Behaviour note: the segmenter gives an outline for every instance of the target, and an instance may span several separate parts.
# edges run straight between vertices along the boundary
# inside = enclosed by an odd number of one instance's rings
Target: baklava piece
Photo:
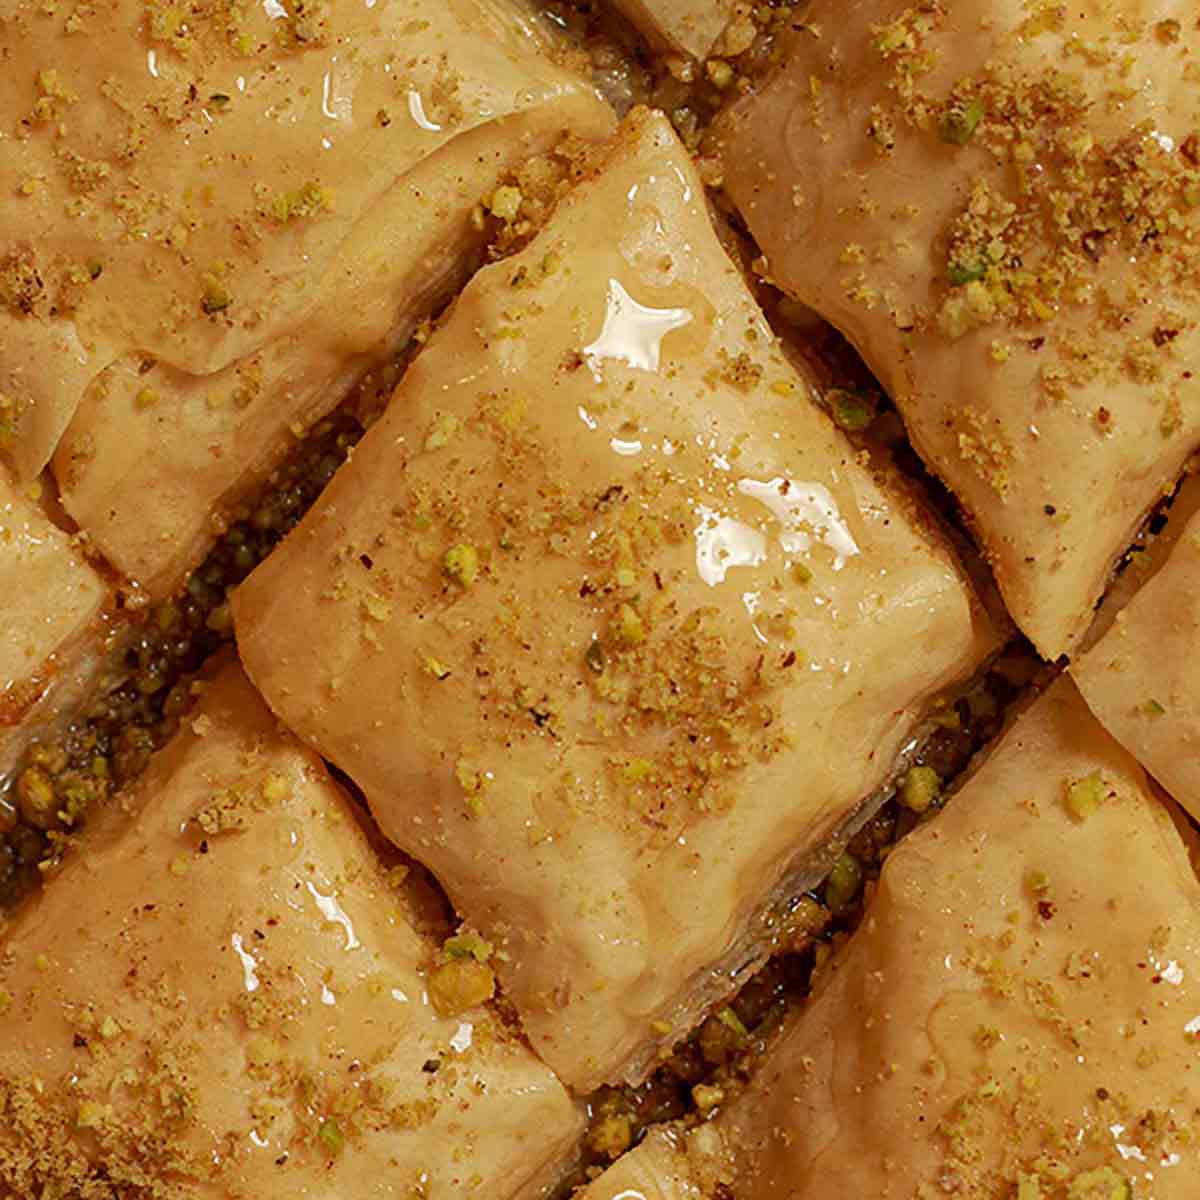
[[[1174,814],[1134,761],[1097,724],[1070,681],[1063,679],[1033,705],[943,813],[899,844],[888,859],[861,927],[817,983],[814,997],[787,1024],[750,1085],[715,1121],[690,1131],[660,1132],[585,1192],[586,1200],[612,1200],[632,1189],[647,1200],[724,1196],[744,1200],[827,1200],[831,1194],[901,1200],[954,1196],[969,1200],[1123,1200],[1137,1196],[1186,1200],[1200,1191],[1197,1041],[1200,1037],[1200,889]]]
[[[1171,512],[1171,523],[1180,522],[1178,531],[1167,528],[1172,544],[1160,565],[1144,553],[1134,560],[1126,573],[1136,578],[1142,574],[1141,560],[1147,560],[1152,573],[1125,608],[1118,611],[1104,636],[1072,666],[1072,673],[1089,706],[1102,723],[1193,816],[1200,820],[1200,512],[1200,478],[1189,479]]]
[[[980,536],[1012,614],[1046,658],[1077,646],[1110,572],[1148,510],[1173,485],[1200,435],[1195,373],[1200,367],[1197,289],[1200,176],[1200,36],[1193,6],[1180,0],[1086,0],[1069,5],[983,0],[911,4],[903,0],[813,0],[792,34],[786,63],[760,92],[738,103],[718,127],[727,189],[765,254],[761,270],[784,290],[815,308],[852,341],[897,403],[916,449],[956,493]]]
[[[972,674],[993,643],[991,629],[935,523],[845,442],[786,359],[711,227],[702,186],[665,118],[641,110],[630,117],[593,176],[580,184],[523,252],[478,273],[400,384],[389,406],[303,523],[233,596],[242,661],[280,718],[359,783],[386,835],[434,870],[460,911],[497,947],[498,970],[537,1050],[574,1087],[645,1074],[658,1052],[761,961],[769,935],[763,912],[817,881],[827,863],[820,853],[888,779],[935,697]]]
[[[63,691],[73,692],[72,677],[103,643],[102,613],[110,593],[107,584],[24,489],[16,487],[0,466],[0,589],[4,597],[4,618],[0,630],[0,776],[11,769],[30,723],[45,718]],[[5,829],[17,796],[0,794],[0,830]],[[22,807],[38,809],[38,796],[21,799]]]
[[[0,1052],[0,1195],[165,1198],[300,1196],[538,1197],[557,1179],[581,1129],[576,1105],[490,1006],[491,976],[482,939],[463,934],[442,946],[427,930],[437,920],[398,864],[387,870],[364,834],[352,804],[313,755],[280,730],[236,666],[227,664],[204,682],[201,700],[175,740],[156,757],[140,784],[89,831],[93,840],[11,921],[0,950],[0,997],[5,1033]]]
[[[26,479],[51,458],[66,508],[119,570],[157,595],[168,591],[213,543],[230,509],[277,463],[293,440],[343,397],[364,365],[404,343],[416,323],[461,284],[485,236],[484,201],[505,210],[513,197],[496,192],[504,174],[555,146],[565,135],[603,137],[614,118],[588,85],[559,68],[523,5],[502,0],[417,0],[411,4],[183,5],[152,0],[58,7],[24,0],[0,15],[0,109],[10,116],[0,202],[0,427],[9,459]]]

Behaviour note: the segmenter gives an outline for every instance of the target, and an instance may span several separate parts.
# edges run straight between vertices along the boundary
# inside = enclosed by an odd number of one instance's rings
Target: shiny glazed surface
[[[235,664],[225,664],[207,682],[185,728],[94,833],[87,856],[74,856],[49,888],[19,913],[6,935],[0,977],[5,1035],[0,1050],[0,1195],[30,1196],[35,1183],[67,1195],[110,1195],[110,1185],[140,1196],[395,1196],[398,1180],[434,1199],[469,1196],[535,1197],[555,1178],[579,1131],[580,1116],[563,1088],[485,1005],[452,1020],[436,1015],[426,988],[436,946],[424,932],[421,895],[381,863],[349,802],[315,757],[278,728]]]
[[[476,275],[402,383],[388,410],[299,529],[239,591],[233,604],[241,656],[278,715],[360,783],[385,833],[432,868],[457,905],[509,954],[500,974],[537,1049],[578,1088],[645,1071],[655,1045],[680,1034],[704,1005],[729,992],[756,950],[755,912],[818,864],[806,861],[882,782],[933,696],[974,670],[993,636],[941,535],[886,474],[869,471],[809,398],[715,237],[693,168],[663,118],[633,115],[595,177],[578,186],[527,250]]]
[[[720,125],[725,185],[764,253],[769,278],[816,309],[849,337],[898,405],[916,449],[962,500],[1016,621],[1049,660],[1076,647],[1113,567],[1149,508],[1173,485],[1200,436],[1193,372],[1200,363],[1197,304],[1197,224],[1190,198],[1200,178],[1191,131],[1196,127],[1200,43],[1191,6],[1174,2],[1086,0],[1067,11],[1010,0],[972,0],[920,10],[896,0],[817,1],[806,9],[784,68],[758,93],[735,105]]]

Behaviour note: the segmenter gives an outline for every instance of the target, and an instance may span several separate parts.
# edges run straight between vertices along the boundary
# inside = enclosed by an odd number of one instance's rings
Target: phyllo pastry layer
[[[89,829],[90,842],[18,913],[3,936],[0,973],[5,1034],[0,1049],[0,1192],[6,1196],[171,1197],[302,1196],[536,1197],[554,1181],[580,1130],[577,1110],[560,1085],[483,1001],[485,989],[448,986],[459,959],[442,964],[419,890],[375,856],[351,803],[313,755],[280,730],[235,664],[210,677],[178,737],[154,759],[142,781]]]
[[[1026,712],[945,811],[901,843],[888,859],[862,925],[764,1059],[748,1089],[718,1120],[691,1133],[659,1134],[586,1192],[587,1200],[613,1200],[627,1186],[649,1199],[725,1195],[740,1200],[825,1200],[833,1194],[896,1200],[952,1195],[970,1200],[1006,1196],[1027,1200],[1106,1200],[1143,1195],[1182,1200],[1200,1191],[1196,1098],[1200,1028],[1200,890],[1177,814],[1164,803],[1139,767],[1097,724],[1071,682],[1064,678]]]
[[[985,0],[910,5],[903,0],[815,0],[791,39],[786,63],[760,92],[736,105],[721,127],[725,184],[765,254],[765,272],[784,289],[814,307],[849,337],[896,401],[916,448],[959,496],[988,554],[1011,612],[1045,657],[1054,658],[1078,644],[1115,561],[1152,504],[1172,486],[1200,434],[1195,373],[1200,364],[1197,288],[1200,86],[1200,37],[1193,7],[1179,0],[1085,0],[1071,6]]]
[[[13,730],[44,702],[78,663],[81,656],[104,639],[99,619],[109,593],[107,584],[24,489],[15,486],[6,472],[0,467],[0,588],[4,597],[4,618],[0,630],[0,773],[12,765]]]
[[[658,1046],[685,1031],[707,1004],[729,992],[762,955],[764,907],[816,881],[825,844],[887,779],[932,696],[973,672],[992,636],[952,555],[913,500],[859,463],[785,359],[709,222],[702,186],[664,117],[634,114],[605,157],[522,253],[479,272],[399,386],[388,408],[306,520],[234,595],[235,623],[243,661],[279,716],[360,783],[384,832],[438,874],[458,908],[503,950],[499,970],[536,1047],[563,1077],[580,1088],[648,1070]]]
[[[654,43],[702,60],[713,50],[721,35],[733,20],[740,7],[736,0],[614,0],[618,6]]]
[[[483,237],[478,207],[506,172],[573,130],[586,137],[607,134],[613,118],[590,88],[560,68],[523,5],[503,0],[185,6],[120,0],[110,4],[63,9],[22,1],[0,18],[0,51],[8,65],[0,84],[0,109],[18,134],[8,140],[0,205],[0,420],[11,461],[28,477],[52,457],[67,508],[123,573],[159,592],[202,556],[229,508],[277,462],[294,438],[344,396],[364,362],[404,342],[415,322],[460,284]]]
[[[1189,479],[1171,512],[1167,535],[1172,543],[1164,561],[1114,619],[1100,641],[1072,665],[1072,674],[1093,712],[1108,729],[1193,816],[1200,820],[1200,513],[1200,479]],[[1136,580],[1140,564],[1136,559],[1128,571]]]

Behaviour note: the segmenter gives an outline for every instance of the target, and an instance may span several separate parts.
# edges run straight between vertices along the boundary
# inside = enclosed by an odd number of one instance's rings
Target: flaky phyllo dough
[[[109,588],[100,575],[42,509],[0,469],[0,588],[4,596],[4,619],[0,627],[0,775],[9,772],[30,727],[64,701],[64,693],[78,694],[79,675],[86,679],[104,641],[103,617],[109,603]]]
[[[364,832],[352,804],[314,756],[279,729],[236,665],[227,662],[196,685],[202,695],[187,724],[142,780],[93,831],[88,855],[76,857],[7,931],[0,968],[0,1194],[9,1197],[233,1197],[536,1196],[559,1175],[580,1131],[580,1113],[555,1078],[505,1026],[481,989],[473,995],[443,986],[437,903],[406,878],[405,865],[386,866]]]
[[[0,15],[0,106],[6,115],[0,196],[0,441],[11,466],[26,480],[51,459],[67,510],[119,570],[155,593],[170,590],[209,547],[224,514],[314,420],[335,405],[367,362],[405,339],[416,321],[461,282],[481,225],[471,219],[504,172],[570,133],[585,138],[608,130],[609,110],[582,82],[554,65],[526,10],[504,0],[447,0],[443,3],[180,4],[118,0],[105,4],[7,3]]]
[[[1063,679],[1021,716],[983,767],[937,820],[902,843],[889,858],[862,926],[816,987],[810,1004],[785,1026],[745,1093],[712,1124],[653,1136],[583,1193],[587,1200],[702,1200],[828,1200],[833,1196],[928,1200],[948,1195],[971,1200],[1119,1200],[1140,1196],[1185,1200],[1200,1192],[1200,1155],[1196,1144],[1200,1022],[1200,892],[1174,810],[1164,805],[1142,771],[1093,719],[1071,683]]]
[[[992,643],[987,624],[940,533],[890,480],[861,466],[788,363],[710,225],[701,184],[665,119],[642,112],[630,118],[605,156],[522,254],[481,271],[465,289],[375,426],[305,522],[234,597],[239,646],[250,674],[281,718],[356,779],[386,834],[431,867],[461,910],[504,950],[499,971],[537,1049],[574,1086],[645,1074],[655,1055],[761,960],[770,901],[797,893],[822,873],[818,852],[886,780],[932,698],[971,673]]]
[[[1076,646],[1113,565],[1151,505],[1172,486],[1200,435],[1193,371],[1200,362],[1197,318],[1200,178],[1198,33],[1193,5],[1165,0],[1084,0],[1072,5],[1005,0],[907,3],[903,0],[814,0],[796,24],[784,66],[762,91],[735,106],[720,128],[726,186],[763,250],[765,274],[828,318],[852,340],[900,408],[915,447],[958,495],[984,546],[1013,616],[1047,658]]]
[[[1188,478],[1170,512],[1168,527],[1151,552],[1136,557],[1128,572],[1134,585],[1142,584],[1127,605],[1119,607],[1103,636],[1072,667],[1072,673],[1089,706],[1109,730],[1194,817],[1200,820],[1200,477]],[[1117,607],[1121,596],[1114,594],[1110,601]]]
[[[794,7],[729,0],[0,0],[0,1200],[470,1200],[850,1200],[1191,1200],[1200,1195],[1200,854],[1187,813],[1200,817],[1200,492],[1193,371],[1200,365],[1200,19],[1182,0],[809,0]]]

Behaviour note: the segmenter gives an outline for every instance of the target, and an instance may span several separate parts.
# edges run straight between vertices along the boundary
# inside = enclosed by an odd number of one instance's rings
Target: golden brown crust
[[[991,0],[950,5],[859,2],[847,5],[815,4],[793,38],[790,61],[760,93],[737,106],[722,126],[726,185],[765,253],[769,276],[827,316],[855,343],[898,403],[917,449],[958,494],[978,531],[1014,617],[1047,657],[1055,657],[1079,642],[1113,563],[1150,506],[1173,484],[1200,433],[1192,376],[1199,349],[1195,199],[1200,177],[1192,132],[1200,111],[1196,30],[1186,4],[1094,1],[1070,7]]]
[[[0,1004],[5,1034],[0,1050],[0,1196],[51,1195],[96,1200],[301,1194],[319,1197],[380,1194],[382,1183],[461,1195],[479,1187],[503,1197],[534,1197],[556,1176],[579,1131],[579,1114],[561,1087],[485,1004],[443,1017],[425,994],[436,973],[437,942],[425,932],[420,898],[408,888],[402,864],[388,870],[365,840],[351,805],[313,756],[280,731],[237,668],[226,663],[198,685],[203,696],[176,740],[158,756],[139,785],[95,824],[89,845],[11,922],[0,959]]]
[[[779,891],[809,886],[821,869],[813,856],[881,784],[931,696],[969,673],[991,644],[987,624],[946,547],[913,524],[809,398],[712,231],[696,174],[664,118],[638,111],[624,127],[604,168],[576,188],[526,250],[477,274],[410,370],[389,407],[307,520],[234,598],[242,659],[279,714],[359,781],[386,833],[432,867],[459,906],[508,956],[500,974],[538,1050],[577,1087],[649,1070],[656,1047],[678,1035],[764,952],[757,912]],[[895,672],[895,642],[922,649]]]

